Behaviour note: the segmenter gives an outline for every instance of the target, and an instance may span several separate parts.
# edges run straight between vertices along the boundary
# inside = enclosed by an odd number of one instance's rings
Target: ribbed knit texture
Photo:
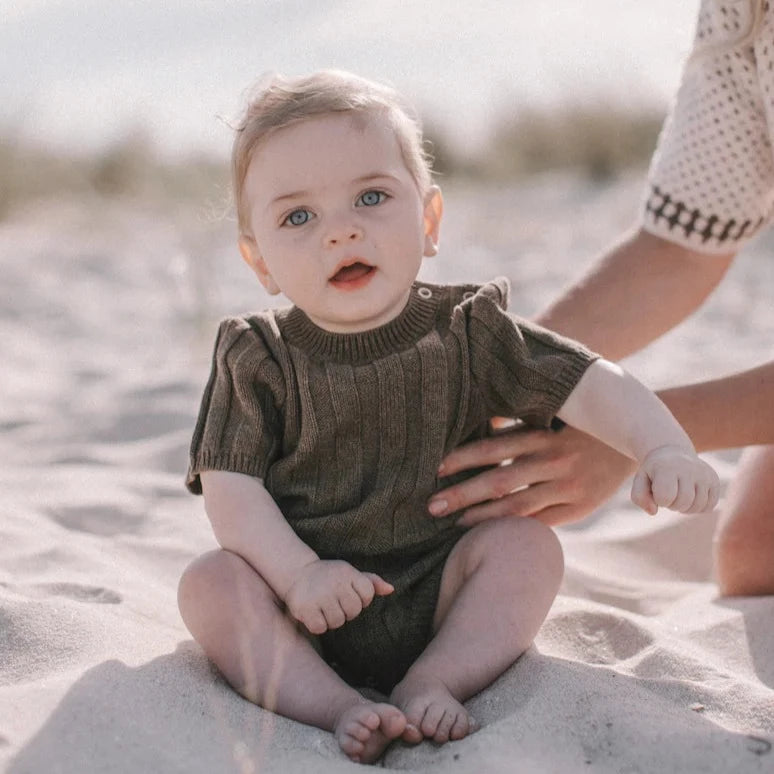
[[[665,124],[651,166],[642,215],[642,225],[648,231],[698,251],[712,253],[735,252],[771,221],[774,202],[774,155],[772,151],[772,112],[774,108],[774,6],[767,2],[762,26],[755,40],[744,45],[734,45],[752,26],[751,3],[722,0],[702,0],[698,21],[693,55],[687,60],[677,98]]]
[[[392,650],[406,649],[399,666],[382,668],[377,684],[388,686],[420,652],[427,639],[443,563],[462,531],[451,518],[433,519],[426,512],[427,500],[441,485],[436,472],[443,456],[459,444],[488,434],[488,420],[495,415],[521,417],[545,428],[595,356],[582,347],[506,314],[508,282],[501,279],[483,286],[444,287],[417,282],[403,312],[388,324],[359,334],[334,334],[318,328],[297,308],[269,311],[252,316],[227,319],[220,325],[212,368],[192,442],[188,488],[200,493],[200,470],[226,470],[261,477],[295,532],[323,558],[343,558],[361,569],[377,572],[396,585],[396,593],[375,601],[359,618],[325,637],[348,665],[362,656],[368,669],[374,657],[373,649],[384,650],[385,633],[373,624],[374,615],[393,637]],[[345,642],[355,636],[357,648]]]

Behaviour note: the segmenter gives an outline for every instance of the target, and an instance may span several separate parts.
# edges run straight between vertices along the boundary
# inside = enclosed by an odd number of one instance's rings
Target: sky
[[[261,74],[272,70],[294,75],[325,67],[341,68],[393,84],[417,106],[426,120],[445,129],[460,149],[481,142],[496,116],[511,113],[523,105],[549,106],[568,101],[601,99],[631,106],[643,104],[664,109],[679,82],[681,65],[690,45],[699,0],[555,0],[551,3],[522,0],[422,0],[379,0],[101,0],[0,0],[0,132],[20,134],[44,145],[86,151],[109,144],[128,132],[143,129],[170,155],[201,151],[226,154],[231,139],[226,122],[237,115],[246,92]]]

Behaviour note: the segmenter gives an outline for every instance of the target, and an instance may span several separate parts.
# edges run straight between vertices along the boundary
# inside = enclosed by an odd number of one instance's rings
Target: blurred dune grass
[[[19,207],[32,200],[69,197],[144,198],[152,201],[207,202],[217,207],[228,202],[228,167],[223,160],[202,153],[175,160],[162,157],[150,136],[141,130],[133,130],[120,140],[104,149],[85,154],[44,148],[15,133],[5,132],[0,137],[0,220],[6,218]]]
[[[493,124],[489,139],[481,148],[459,150],[450,139],[448,129],[426,120],[426,137],[436,170],[443,179],[514,182],[550,171],[563,170],[596,181],[605,181],[628,169],[645,165],[652,154],[664,115],[654,108],[634,110],[602,102],[570,104],[551,109],[522,109],[502,112]],[[41,147],[18,133],[7,129],[0,133],[0,220],[33,199],[83,196],[144,198],[159,201],[198,202],[226,208],[228,201],[228,165],[224,159],[199,153],[177,160],[162,156],[143,128],[133,128],[125,137],[106,148],[84,154],[70,153]]]

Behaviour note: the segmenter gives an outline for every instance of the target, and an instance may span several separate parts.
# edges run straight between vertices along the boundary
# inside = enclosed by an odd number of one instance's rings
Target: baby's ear
[[[272,277],[259,251],[257,243],[253,237],[244,235],[239,238],[238,244],[241,256],[245,262],[256,275],[261,283],[270,295],[275,295],[281,292],[279,287]]]
[[[436,185],[432,185],[425,196],[424,209],[424,223],[425,237],[424,250],[423,254],[428,257],[436,255],[438,251],[440,231],[440,225],[443,213],[443,200],[440,188]]]

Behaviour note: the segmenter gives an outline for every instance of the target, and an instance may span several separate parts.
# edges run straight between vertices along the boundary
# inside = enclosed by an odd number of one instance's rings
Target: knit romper
[[[193,438],[187,484],[190,491],[201,494],[200,470],[224,470],[259,477],[298,536],[324,559],[344,559],[359,569],[377,573],[395,586],[393,594],[377,598],[355,619],[320,636],[323,655],[347,681],[389,692],[429,642],[444,560],[464,531],[451,516],[435,520],[427,514],[427,501],[440,485],[437,470],[442,458],[458,445],[487,435],[489,419],[495,415],[517,417],[546,428],[595,356],[579,345],[506,313],[508,283],[501,279],[480,287],[414,283],[407,306],[397,318],[377,329],[355,334],[330,333],[314,325],[300,309],[291,307],[223,321],[219,328],[212,367]],[[450,481],[475,474],[472,470]]]

